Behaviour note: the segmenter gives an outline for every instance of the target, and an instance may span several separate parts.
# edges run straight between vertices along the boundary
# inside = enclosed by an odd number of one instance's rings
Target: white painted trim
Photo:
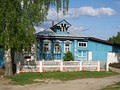
[[[47,42],[51,43],[51,41],[47,39],[45,40],[43,40],[43,42]]]
[[[65,41],[64,42],[64,53],[68,53],[66,52],[65,51],[65,46],[66,48],[65,44],[68,43],[69,43],[69,51],[71,51],[71,41],[67,40]]]
[[[70,40],[67,40],[63,42],[66,43],[67,43],[67,42],[71,44],[71,41]]]
[[[54,42],[54,54],[60,54],[61,52],[61,43],[59,42]],[[59,50],[59,52],[55,52],[55,44],[56,44],[59,43],[60,52]]]
[[[49,40],[44,40],[43,43],[43,53],[50,53],[51,47],[51,41]],[[45,52],[44,49],[44,44],[48,44],[48,50],[50,51]]]
[[[58,42],[61,43],[63,41],[58,40],[54,40],[54,43]]]
[[[84,54],[84,50],[81,50],[81,55],[82,56],[78,55],[78,60],[83,61],[85,60],[83,59],[80,60],[79,58],[86,58],[86,62],[88,60],[88,51],[86,51],[86,55],[87,54],[85,57]]]

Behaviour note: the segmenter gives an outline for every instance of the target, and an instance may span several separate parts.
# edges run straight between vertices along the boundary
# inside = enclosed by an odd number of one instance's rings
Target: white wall
[[[107,55],[107,62],[110,63],[116,63],[120,62],[120,53],[109,52]]]

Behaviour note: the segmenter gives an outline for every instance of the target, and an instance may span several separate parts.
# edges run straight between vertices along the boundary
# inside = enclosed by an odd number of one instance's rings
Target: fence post
[[[98,64],[97,68],[98,66],[97,71],[100,71],[100,61],[98,59]]]
[[[81,72],[82,70],[82,62],[80,60],[80,68],[79,66]]]
[[[20,73],[20,61],[18,61],[17,64],[17,71],[16,69],[17,72],[15,73]]]
[[[60,61],[60,71],[63,71],[63,61]]]
[[[42,67],[42,61],[39,61],[39,68],[40,72],[44,72],[42,70],[43,65]]]

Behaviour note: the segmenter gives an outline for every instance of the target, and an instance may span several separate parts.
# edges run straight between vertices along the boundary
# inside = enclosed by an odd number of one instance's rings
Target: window
[[[59,30],[63,32],[66,31],[66,27],[67,25],[62,23],[61,26],[61,30]]]
[[[82,52],[82,50],[78,50],[78,55],[79,53],[78,58],[78,60],[81,61],[87,61],[87,54],[88,52],[83,50]]]
[[[55,42],[54,47],[54,53],[60,53],[61,51],[61,47],[59,42]]]
[[[49,53],[50,51],[50,41],[46,40],[43,42],[43,52],[45,53]]]
[[[87,42],[78,42],[78,47],[87,47]]]
[[[67,53],[67,52],[72,50],[70,50],[71,46],[71,45],[70,41],[65,41],[64,48],[64,52]]]

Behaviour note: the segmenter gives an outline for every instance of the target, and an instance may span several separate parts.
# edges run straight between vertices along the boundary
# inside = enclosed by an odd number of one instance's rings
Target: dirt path
[[[116,84],[115,83],[120,81],[120,75],[116,75],[116,76],[107,77],[103,78],[90,78],[75,80],[62,82],[60,81],[51,81],[47,84],[40,84],[40,83],[29,85],[22,86],[20,85],[9,85],[8,83],[4,82],[3,83],[1,79],[0,82],[0,90],[98,90],[112,84]]]

